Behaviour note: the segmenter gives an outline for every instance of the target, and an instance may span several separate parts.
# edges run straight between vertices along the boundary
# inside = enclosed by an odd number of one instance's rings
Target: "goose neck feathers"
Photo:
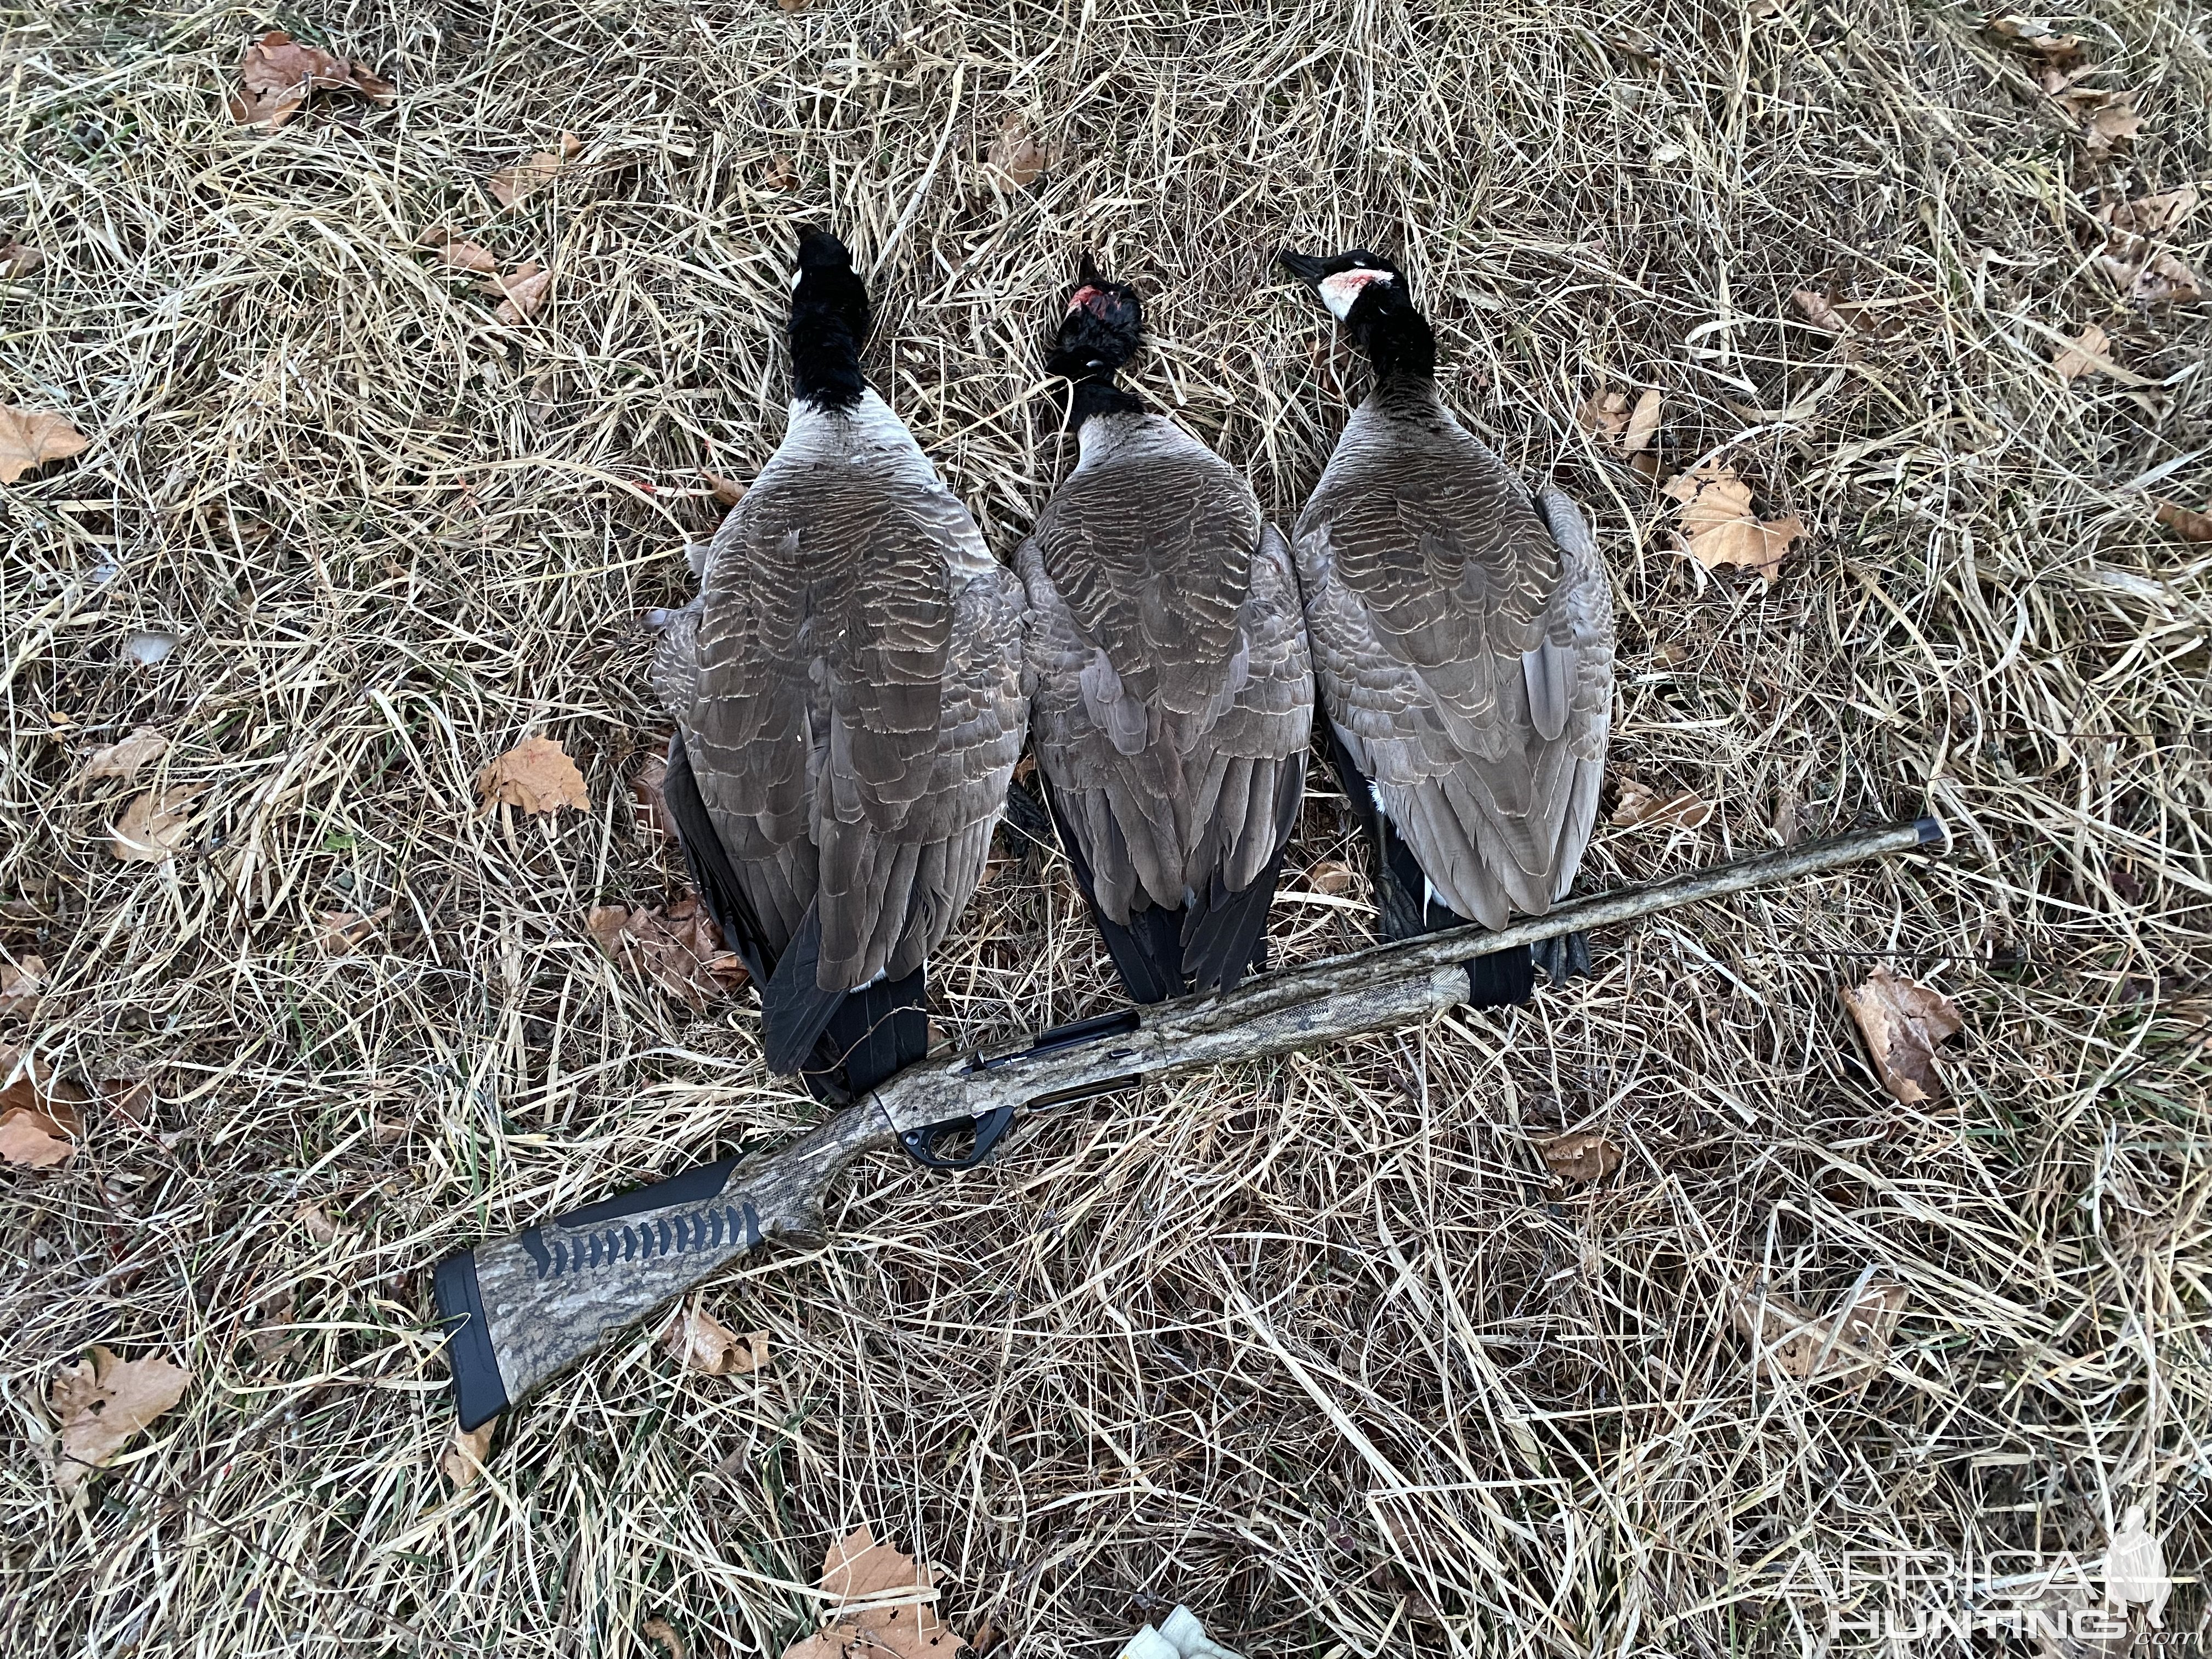
[[[794,398],[829,408],[849,408],[857,404],[867,386],[860,364],[860,351],[870,325],[869,304],[864,283],[852,267],[848,252],[836,237],[811,228],[800,232],[798,280],[793,289],[787,337],[792,355]]]
[[[1346,327],[1355,343],[1368,355],[1380,382],[1399,380],[1432,381],[1436,372],[1436,345],[1433,333],[1426,319],[1396,283],[1373,283],[1364,287],[1345,319]]]

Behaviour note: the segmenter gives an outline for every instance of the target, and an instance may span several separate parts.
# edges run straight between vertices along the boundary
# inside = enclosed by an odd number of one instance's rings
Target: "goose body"
[[[1294,531],[1294,547],[1333,760],[1378,853],[1377,886],[1386,935],[1396,938],[1467,920],[1500,928],[1513,912],[1540,915],[1570,890],[1594,827],[1611,717],[1613,624],[1607,577],[1580,512],[1556,489],[1533,491],[1444,406],[1433,381],[1433,341],[1395,271],[1363,252],[1326,261],[1285,257],[1376,360],[1377,385],[1351,417]],[[1528,993],[1529,964],[1483,958],[1475,969],[1477,1001],[1519,1001]]]
[[[926,1049],[922,968],[977,888],[1026,723],[1020,652],[1025,607],[1018,579],[992,559],[972,517],[948,490],[904,425],[857,374],[866,306],[841,245],[818,233],[804,241],[792,326],[796,390],[785,439],[710,543],[701,594],[661,635],[653,678],[677,724],[667,790],[672,816],[702,896],[761,985],[768,1060],[832,1097],[860,1094]],[[825,330],[809,300],[810,283],[848,301]]]
[[[1070,408],[1080,457],[1017,556],[1031,608],[1028,648],[1036,759],[1054,817],[1126,988],[1139,1001],[1235,987],[1254,958],[1301,800],[1311,722],[1312,679],[1302,611],[1287,544],[1265,520],[1244,477],[1202,444],[1113,384],[1113,371],[1136,344],[1140,321],[1134,292],[1086,270],[1062,326],[1053,366],[1075,382]]]

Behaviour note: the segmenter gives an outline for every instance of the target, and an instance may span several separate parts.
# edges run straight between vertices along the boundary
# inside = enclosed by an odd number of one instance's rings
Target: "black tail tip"
[[[802,270],[818,268],[850,267],[852,261],[849,250],[839,238],[821,226],[810,224],[799,228],[798,234],[798,264]]]
[[[1524,946],[1493,951],[1468,960],[1465,964],[1469,981],[1468,1006],[1478,1007],[1514,1006],[1527,1003],[1534,994],[1535,963],[1529,950]]]

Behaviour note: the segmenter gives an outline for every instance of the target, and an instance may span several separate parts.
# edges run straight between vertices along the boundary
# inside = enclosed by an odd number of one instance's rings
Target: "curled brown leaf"
[[[488,180],[488,186],[502,208],[509,208],[556,180],[583,146],[574,132],[563,132],[556,149],[534,153],[526,160],[494,173]]]
[[[192,1374],[159,1356],[124,1361],[106,1347],[95,1346],[88,1358],[57,1375],[48,1392],[48,1405],[58,1431],[53,1469],[57,1484],[64,1494],[73,1494],[132,1439],[180,1401]]]
[[[583,775],[557,741],[543,736],[527,738],[481,769],[475,781],[482,807],[486,811],[504,804],[528,814],[549,813],[568,806],[588,811],[591,802]]]
[[[83,452],[90,441],[60,415],[0,405],[0,483],[13,483],[27,472]]]
[[[1840,994],[1864,1039],[1879,1079],[1893,1098],[1908,1104],[1939,1100],[1946,1091],[1936,1058],[1938,1045],[1963,1030],[1963,1018],[1950,1000],[1878,964],[1860,987],[1842,988]]]

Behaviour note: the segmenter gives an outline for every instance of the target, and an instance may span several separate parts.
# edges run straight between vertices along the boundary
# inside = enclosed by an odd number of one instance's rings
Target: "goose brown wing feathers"
[[[747,893],[782,948],[814,907],[819,936],[817,983],[826,993],[910,972],[940,940],[975,888],[1025,724],[1019,648],[1024,605],[1018,580],[989,559],[972,520],[933,476],[886,465],[882,450],[766,469],[718,538],[708,574],[690,732],[701,790]]]
[[[1322,698],[1346,745],[1441,897],[1455,911],[1499,927],[1512,909],[1540,914],[1571,883],[1590,831],[1609,719],[1613,641],[1609,591],[1589,538],[1563,495],[1540,505],[1504,465],[1433,404],[1413,412],[1365,407],[1356,415],[1297,528],[1297,551]],[[1547,520],[1561,507],[1574,522],[1564,541]]]
[[[1050,503],[1018,557],[1032,602],[1029,647],[1039,762],[1066,831],[1079,842],[1101,914],[1121,926],[1146,904],[1173,909],[1194,900],[1185,940],[1202,958],[1226,953],[1237,928],[1218,927],[1200,944],[1205,915],[1255,885],[1287,840],[1299,805],[1311,719],[1311,671],[1295,577],[1283,539],[1266,526],[1243,477],[1196,443],[1147,421],[1125,450],[1079,469]]]

